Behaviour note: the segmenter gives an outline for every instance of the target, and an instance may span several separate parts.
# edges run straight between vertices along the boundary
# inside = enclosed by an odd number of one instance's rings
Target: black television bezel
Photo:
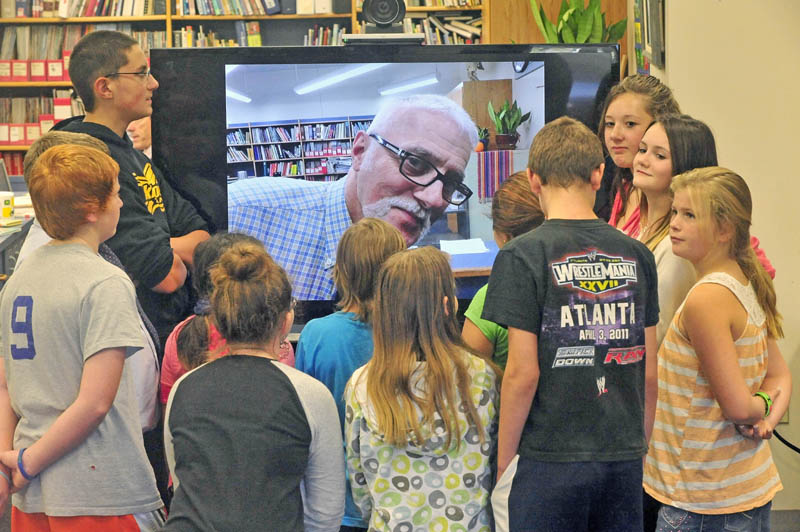
[[[401,45],[358,45],[319,47],[175,48],[150,50],[151,69],[160,86],[153,95],[153,111],[152,132],[154,162],[165,174],[171,185],[192,202],[215,230],[225,230],[227,226],[227,191],[225,76],[225,65],[242,64],[307,64],[388,62],[401,63],[432,62],[476,62],[542,61],[545,68],[545,123],[569,113],[569,101],[558,98],[556,92],[563,89],[549,82],[548,73],[554,68],[569,67],[569,56],[576,54],[600,54],[609,57],[610,69],[608,79],[598,85],[593,119],[579,116],[593,131],[596,127],[601,105],[610,87],[619,82],[620,61],[618,44],[554,45]]]

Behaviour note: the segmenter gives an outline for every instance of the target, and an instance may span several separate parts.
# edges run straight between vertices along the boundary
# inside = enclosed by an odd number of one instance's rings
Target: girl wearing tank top
[[[657,530],[721,530],[725,527],[744,526],[735,530],[768,530],[771,500],[782,486],[766,440],[788,407],[792,377],[775,341],[783,335],[772,281],[748,244],[752,205],[748,187],[741,177],[725,168],[709,167],[689,171],[674,178],[671,186],[674,194],[669,232],[674,253],[692,262],[699,279],[675,315],[659,351],[658,375],[659,387],[655,424],[645,465],[644,490],[662,503]]]

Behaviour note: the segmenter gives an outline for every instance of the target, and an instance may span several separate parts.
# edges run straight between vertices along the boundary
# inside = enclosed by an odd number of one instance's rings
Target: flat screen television
[[[524,170],[530,141],[544,123],[566,114],[580,120],[595,131],[603,101],[610,87],[619,81],[619,54],[618,45],[495,45],[433,46],[372,44],[337,47],[276,47],[193,49],[152,49],[151,68],[160,85],[154,95],[152,129],[154,162],[165,172],[171,184],[196,205],[215,230],[228,229],[228,187],[240,186],[241,181],[299,179],[326,182],[343,178],[350,167],[353,142],[387,99],[418,94],[444,95],[462,106],[480,127],[490,127],[486,103],[492,99],[495,109],[508,98],[532,116],[519,130],[517,149],[507,154],[512,170]],[[465,183],[474,193],[464,205],[447,208],[448,216],[434,221],[433,232],[441,237],[478,237],[491,241],[490,198],[478,190],[478,156],[473,152],[463,174]],[[329,296],[299,294],[301,299],[325,299]]]

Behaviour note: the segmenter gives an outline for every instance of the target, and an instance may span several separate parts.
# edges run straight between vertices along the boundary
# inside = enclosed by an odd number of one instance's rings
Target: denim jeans
[[[770,520],[771,502],[761,507],[743,512],[717,515],[708,515],[691,512],[664,504],[659,512],[657,527],[657,532],[715,532],[719,531],[744,532],[770,532]]]

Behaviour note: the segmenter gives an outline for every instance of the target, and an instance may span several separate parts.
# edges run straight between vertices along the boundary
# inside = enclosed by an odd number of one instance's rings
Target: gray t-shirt
[[[0,294],[0,348],[3,354],[11,405],[19,418],[13,443],[15,449],[27,447],[42,437],[58,416],[76,400],[79,391],[84,361],[105,348],[126,347],[126,357],[141,349],[142,341],[132,283],[123,272],[81,244],[46,245],[32,253],[8,281]],[[47,468],[24,489],[13,495],[13,505],[26,513],[42,512],[52,516],[97,515],[122,515],[151,511],[162,507],[152,470],[145,454],[131,377],[126,363],[113,405],[98,427],[84,441]]]

